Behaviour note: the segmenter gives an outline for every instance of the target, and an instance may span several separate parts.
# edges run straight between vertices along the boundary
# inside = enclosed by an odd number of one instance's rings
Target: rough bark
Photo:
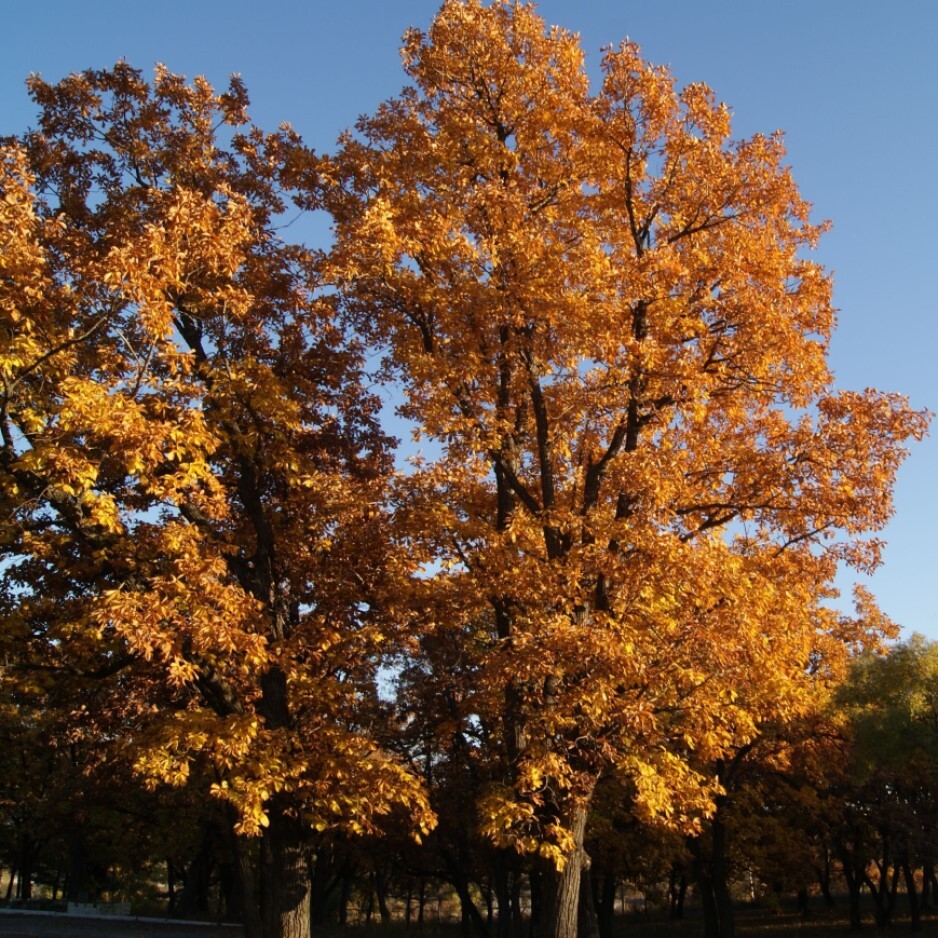
[[[269,825],[264,834],[262,846],[261,876],[263,938],[310,938],[310,914],[311,882],[309,872],[307,838],[298,820],[291,816],[284,807],[274,802],[269,809]]]
[[[538,930],[538,938],[578,938],[580,889],[582,876],[587,860],[586,854],[583,848],[587,815],[587,807],[583,805],[575,808],[568,823],[574,838],[575,847],[562,870],[557,870],[553,864],[545,863],[541,865],[542,903],[543,907]]]

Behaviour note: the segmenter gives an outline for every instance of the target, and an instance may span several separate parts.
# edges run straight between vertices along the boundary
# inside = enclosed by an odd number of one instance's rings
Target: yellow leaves
[[[218,195],[222,202],[182,187],[175,187],[170,193],[157,197],[161,217],[147,225],[141,234],[113,247],[101,279],[139,308],[141,321],[154,340],[165,339],[172,334],[174,309],[179,302],[191,313],[196,313],[206,303],[223,303],[228,312],[237,317],[250,304],[250,295],[229,283],[245,261],[245,249],[254,235],[251,213],[245,201],[225,188]]]
[[[557,816],[546,821],[538,815],[535,804],[518,798],[517,794],[508,787],[492,786],[480,800],[478,806],[480,832],[500,847],[513,849],[520,853],[535,854],[551,862],[558,871],[562,871],[570,855],[577,846],[573,830]],[[573,807],[579,803],[573,799],[569,804]]]

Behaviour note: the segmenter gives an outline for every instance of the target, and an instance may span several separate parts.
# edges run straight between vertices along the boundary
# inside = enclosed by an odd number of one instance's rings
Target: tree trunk
[[[167,857],[166,861],[167,875],[168,913],[172,917],[176,912],[176,891],[175,887],[176,875],[174,863],[171,858]]]
[[[726,838],[726,827],[718,811],[712,822],[712,855],[711,862],[713,887],[719,921],[719,938],[735,938],[735,921],[729,887],[729,875]]]
[[[614,874],[607,872],[602,877],[599,890],[599,897],[597,913],[599,933],[602,938],[612,938],[614,924],[615,902],[617,886],[617,881]]]
[[[383,924],[387,924],[391,921],[391,916],[387,901],[387,880],[385,868],[379,864],[375,864],[374,877],[375,890],[376,894],[380,918]]]
[[[460,902],[462,933],[466,936],[474,933],[479,938],[488,938],[488,929],[485,921],[472,898],[469,887],[469,878],[463,871],[450,864],[449,878],[456,892]]]
[[[926,862],[923,866],[923,873],[920,906],[921,911],[930,911],[932,904],[932,879],[934,876],[934,866]]]
[[[341,927],[345,927],[348,920],[348,910],[355,871],[353,866],[349,864],[342,869],[341,876],[340,895],[338,913],[338,922]]]
[[[845,878],[847,882],[849,899],[850,917],[850,929],[855,931],[861,929],[862,925],[862,921],[860,904],[862,881],[860,877],[845,864],[844,868]]]
[[[600,938],[600,933],[597,913],[590,878],[588,863],[581,864],[578,918],[578,938]]]
[[[497,927],[497,938],[512,938],[512,922],[511,897],[508,856],[506,850],[498,850],[495,855],[493,865],[493,877],[496,902],[498,910]]]
[[[921,912],[921,907],[915,881],[914,871],[910,862],[904,862],[902,866],[909,903],[910,909],[911,927],[913,931],[921,931],[922,927]]]
[[[830,874],[828,869],[826,875],[822,874],[819,878],[819,884],[825,904],[825,907],[829,910],[835,909],[836,904],[830,888]]]
[[[684,905],[688,883],[686,873],[675,865],[671,870],[669,880],[669,919],[673,921],[684,920]]]
[[[867,887],[874,901],[875,911],[874,910],[875,921],[878,928],[885,928],[890,924],[897,890],[899,870],[895,868],[891,881],[889,876],[890,868],[885,859],[883,862],[877,861],[879,872],[878,882],[874,882],[869,875],[864,874],[863,881]]]
[[[706,860],[703,854],[700,838],[688,838],[687,844],[692,860],[695,885],[701,904],[704,920],[704,932],[705,938],[719,938],[720,934],[719,917],[710,865]]]
[[[809,903],[809,892],[807,887],[800,887],[797,893],[797,905],[798,911],[802,918],[808,918],[810,914]]]
[[[284,806],[273,801],[268,809],[269,825],[264,833],[262,845],[261,876],[262,915],[264,938],[310,938],[310,912],[311,882],[309,872],[307,837],[298,820],[289,815]]]
[[[182,894],[179,904],[179,912],[185,917],[196,915],[206,915],[209,910],[209,893],[212,873],[215,862],[215,832],[209,824],[203,830],[198,850],[190,862],[186,871]],[[174,899],[175,889],[172,894]]]
[[[247,840],[235,834],[232,823],[231,838],[232,854],[234,859],[235,875],[233,879],[234,890],[230,898],[229,910],[233,913],[238,910],[244,927],[244,938],[263,938],[263,927],[255,882],[255,873]],[[233,808],[230,815],[234,818]]]
[[[551,862],[540,863],[540,875],[542,890],[542,910],[537,938],[577,938],[578,932],[581,875],[586,863],[586,855],[583,847],[588,808],[584,805],[576,807],[568,824],[574,839],[574,849],[568,858],[563,870],[558,871]]]
[[[718,909],[711,879],[709,873],[701,872],[697,876],[697,888],[701,903],[704,919],[704,932],[705,938],[719,938],[720,931]]]
[[[68,837],[68,865],[66,898],[68,902],[89,902],[88,874],[85,842],[81,828],[83,823],[74,818],[71,822],[74,826]]]
[[[511,911],[512,933],[516,938],[520,938],[524,935],[525,925],[522,903],[522,884],[523,874],[520,857],[514,854],[512,867],[511,904]],[[531,886],[532,904],[533,906],[534,881],[532,880]]]
[[[16,894],[17,898],[23,901],[29,901],[32,897],[32,882],[34,870],[35,852],[35,843],[29,835],[24,835],[19,838],[18,850],[19,854],[18,862],[19,876]]]

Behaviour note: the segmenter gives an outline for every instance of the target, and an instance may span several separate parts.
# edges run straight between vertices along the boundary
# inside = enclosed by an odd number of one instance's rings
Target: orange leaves
[[[184,188],[175,188],[169,193],[154,197],[156,216],[138,237],[115,246],[107,259],[108,268],[102,277],[104,283],[119,289],[125,298],[139,308],[142,325],[155,341],[166,339],[172,333],[175,304],[181,303],[192,312],[200,311],[206,304],[223,306],[228,314],[236,318],[250,305],[251,295],[231,282],[245,260],[245,247],[253,236],[250,210],[239,197],[222,189],[211,199]]]
[[[0,375],[6,595],[17,597],[17,633],[43,661],[77,656],[90,674],[128,669],[113,698],[128,691],[140,772],[178,785],[205,766],[217,775],[213,793],[238,809],[240,833],[259,834],[279,811],[313,829],[371,833],[391,811],[406,810],[418,835],[434,823],[425,791],[388,743],[418,730],[393,725],[375,690],[382,664],[406,653],[415,725],[425,700],[436,708],[420,746],[485,737],[464,759],[499,784],[475,789],[486,835],[563,867],[598,779],[618,775],[641,817],[690,834],[721,791],[710,766],[817,704],[848,650],[890,630],[870,609],[847,621],[826,608],[838,560],[874,567],[893,482],[907,440],[922,436],[928,420],[896,395],[835,393],[825,357],[834,320],[828,273],[804,256],[821,235],[784,164],[780,135],[731,142],[729,111],[704,84],[678,90],[669,70],[646,64],[632,42],[606,54],[603,86],[591,94],[576,36],[544,25],[529,5],[448,0],[428,32],[407,34],[403,61],[415,85],[363,121],[332,158],[315,157],[286,125],[272,135],[246,125],[247,95],[237,79],[224,94],[159,67],[152,85],[127,65],[30,86],[43,114],[24,147],[4,148],[0,192]],[[363,371],[367,354],[380,352],[405,397],[401,410],[439,451],[393,481],[387,440]],[[333,213],[337,239],[327,255],[284,242],[279,222],[288,201]]]
[[[103,677],[102,698],[128,721],[121,730],[149,782],[180,784],[207,770],[217,778],[216,794],[236,806],[243,833],[259,833],[275,809],[319,826],[372,832],[378,817],[404,807],[418,832],[428,830],[434,819],[415,777],[377,744],[380,720],[373,713],[375,670],[403,631],[394,591],[414,565],[391,554],[382,501],[391,460],[361,373],[362,350],[335,321],[335,301],[325,292],[316,253],[284,242],[276,226],[288,196],[305,205],[306,195],[283,188],[314,173],[316,161],[288,127],[270,135],[250,126],[232,140],[220,128],[245,122],[246,93],[237,79],[221,96],[201,77],[189,82],[159,66],[152,84],[123,62],[111,70],[75,75],[56,85],[30,82],[43,113],[24,147],[3,149],[0,313],[8,327],[0,340],[4,595],[15,596],[23,635],[14,652],[24,663]]]
[[[408,34],[403,59],[415,86],[365,120],[330,163],[322,194],[338,224],[332,263],[350,320],[387,352],[387,368],[404,386],[406,415],[443,448],[439,459],[409,477],[405,536],[438,565],[418,588],[441,636],[480,626],[487,639],[465,647],[472,660],[471,706],[501,727],[503,755],[515,785],[488,806],[487,832],[552,843],[542,827],[606,771],[629,775],[644,813],[688,830],[716,793],[705,765],[754,740],[768,723],[795,719],[813,706],[823,677],[813,668],[845,635],[825,605],[838,559],[875,564],[877,549],[856,542],[885,523],[893,477],[907,439],[921,436],[928,418],[892,396],[833,394],[825,352],[834,322],[829,274],[804,256],[821,235],[785,164],[781,134],[732,141],[729,110],[701,83],[678,90],[669,70],[646,64],[632,42],[606,54],[602,89],[589,93],[575,36],[545,26],[528,6],[446,2],[429,32]]]

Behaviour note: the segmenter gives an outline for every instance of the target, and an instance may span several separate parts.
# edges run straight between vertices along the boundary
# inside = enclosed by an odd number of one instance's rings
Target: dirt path
[[[0,917],[0,938],[183,938],[242,938],[243,933],[240,926],[223,926],[168,922],[163,920],[151,920],[109,917],[96,918],[73,916],[57,913],[23,913],[1,912]]]

